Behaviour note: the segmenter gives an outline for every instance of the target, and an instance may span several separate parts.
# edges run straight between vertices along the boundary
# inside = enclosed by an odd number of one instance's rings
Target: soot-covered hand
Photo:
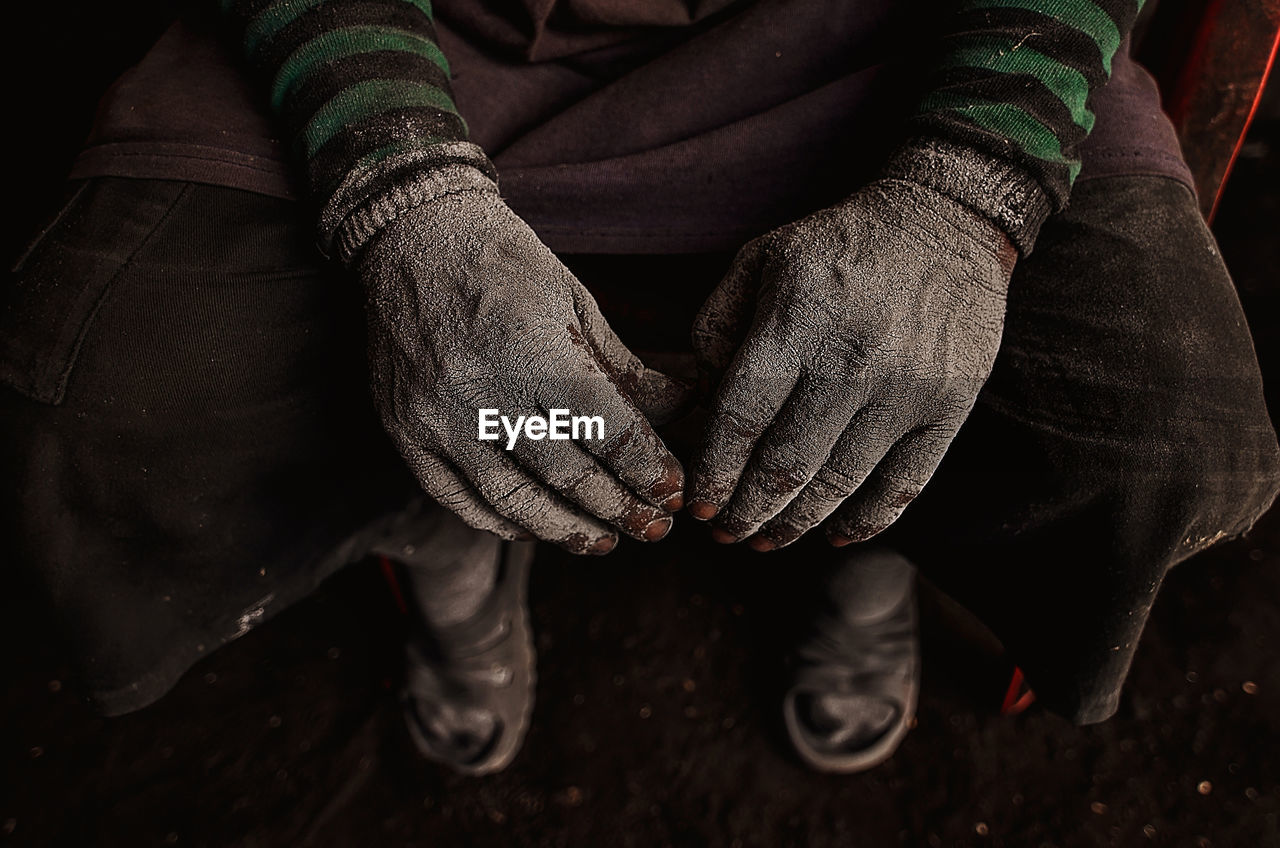
[[[702,367],[719,382],[702,448],[693,465],[688,497],[694,517],[713,520],[720,542],[749,538],[759,551],[787,545],[821,522],[835,545],[867,539],[888,527],[925,486],[966,417],[991,370],[1001,338],[1008,283],[1017,252],[1004,233],[986,217],[932,189],[908,180],[889,178],[874,181],[844,201],[746,244],[697,317],[693,341]]]
[[[650,425],[678,407],[686,388],[642,364],[613,334],[587,290],[492,189],[450,193],[398,214],[365,249],[356,267],[366,290],[372,389],[384,426],[425,490],[471,525],[508,538],[538,537],[577,553],[605,553],[616,545],[616,529],[649,542],[664,536],[671,525],[671,513],[682,506],[683,470]],[[477,412],[493,408],[512,420],[566,408],[576,416],[603,419],[603,439],[588,427],[568,440],[548,438],[486,441],[478,438]]]

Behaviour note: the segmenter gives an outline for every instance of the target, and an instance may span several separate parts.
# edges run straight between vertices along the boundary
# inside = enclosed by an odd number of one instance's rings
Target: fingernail
[[[515,537],[517,541],[531,541],[537,539],[531,532],[525,531]]]
[[[763,536],[755,535],[749,539],[748,544],[752,549],[761,552],[767,552],[776,548],[776,544],[771,540]]]
[[[661,508],[669,512],[674,512],[680,510],[684,504],[684,497],[683,492],[678,492],[660,503]]]
[[[719,510],[717,506],[709,502],[703,501],[695,501],[690,504],[689,509],[690,514],[696,519],[704,521],[709,520],[715,516]]]
[[[655,542],[665,537],[669,532],[673,524],[673,517],[666,517],[650,523],[643,531],[643,537],[646,541]]]
[[[722,544],[731,544],[739,541],[737,537],[718,527],[712,528],[711,535],[713,540]]]
[[[616,545],[617,541],[616,537],[606,536],[598,540],[589,548],[588,553],[592,555],[601,555],[609,553]]]
[[[828,540],[830,544],[836,547],[842,547],[852,543],[853,540],[839,533],[828,533]]]

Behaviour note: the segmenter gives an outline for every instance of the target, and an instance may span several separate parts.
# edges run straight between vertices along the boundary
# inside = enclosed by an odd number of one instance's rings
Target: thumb
[[[601,313],[594,298],[575,278],[573,287],[576,311],[584,338],[597,362],[626,398],[636,406],[652,425],[660,425],[680,417],[692,407],[696,401],[694,385],[671,377],[656,369],[650,368],[622,342]]]
[[[693,347],[703,376],[714,381],[727,369],[737,350],[745,339],[755,312],[764,239],[757,238],[740,249],[726,275],[707,298],[695,319],[692,334]]]

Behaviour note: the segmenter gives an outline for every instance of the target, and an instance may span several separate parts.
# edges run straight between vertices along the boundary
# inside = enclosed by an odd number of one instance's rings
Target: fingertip
[[[673,517],[665,517],[650,523],[645,529],[642,534],[645,541],[652,542],[658,541],[666,536],[670,531],[673,525]]]
[[[703,521],[711,520],[719,512],[719,507],[707,501],[700,500],[692,502],[689,506],[689,512],[694,518]]]
[[[775,549],[785,547],[793,543],[803,535],[804,531],[788,524],[766,525],[761,532],[767,533],[768,537],[774,544]]]
[[[601,538],[591,545],[587,552],[591,555],[603,555],[612,551],[616,546],[618,540],[616,536],[610,535]]]
[[[773,550],[778,546],[770,539],[760,535],[752,536],[748,541],[749,547],[758,552],[765,553]]]
[[[711,531],[712,539],[716,542],[722,544],[731,544],[738,541],[738,537],[718,527],[714,527]]]
[[[829,532],[827,535],[828,542],[835,547],[843,547],[852,543],[854,540],[838,532]]]
[[[682,491],[670,496],[660,504],[660,507],[667,512],[676,512],[683,508],[684,504],[684,495]]]

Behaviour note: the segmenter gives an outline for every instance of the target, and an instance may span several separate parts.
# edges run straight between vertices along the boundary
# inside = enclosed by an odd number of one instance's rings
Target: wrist
[[[884,177],[907,180],[927,187],[947,196],[989,220],[1004,233],[1020,254],[1024,256],[1030,253],[1040,228],[1051,212],[1051,202],[1039,183],[1027,172],[1018,166],[965,145],[933,138],[921,138],[903,145],[891,156],[880,175]]]
[[[495,170],[478,146],[468,143],[455,143],[432,149],[410,151],[387,159],[373,167],[352,173],[334,193],[321,214],[321,250],[328,255],[335,255],[345,266],[353,264],[363,249],[385,227],[409,211],[445,196],[468,192],[498,193]]]

